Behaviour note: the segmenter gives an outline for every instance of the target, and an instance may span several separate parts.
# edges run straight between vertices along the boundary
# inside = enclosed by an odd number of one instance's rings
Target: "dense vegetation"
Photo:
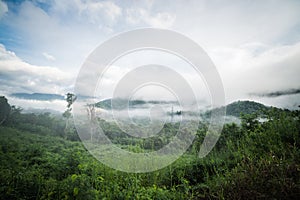
[[[231,116],[240,117],[241,114],[254,114],[254,113],[261,116],[262,115],[266,112],[267,112],[271,110],[277,110],[277,108],[271,107],[266,106],[260,103],[252,101],[236,101],[226,106],[226,114]],[[211,111],[207,111],[205,115],[209,115]],[[217,111],[220,109],[218,108],[214,109]]]
[[[207,124],[200,124],[195,141],[186,154],[171,165],[163,169],[151,173],[135,174],[120,172],[105,166],[96,160],[88,153],[79,140],[73,126],[66,126],[69,117],[53,116],[49,113],[39,114],[23,114],[20,108],[12,106],[9,114],[0,127],[0,199],[297,199],[300,194],[300,116],[299,111],[291,111],[276,109],[269,109],[264,111],[265,120],[259,120],[256,113],[241,114],[241,125],[231,124],[225,124],[221,137],[212,152],[206,158],[200,159],[196,156],[207,129]],[[166,124],[161,135],[148,141],[139,141],[125,136],[113,123],[99,120],[108,136],[117,144],[132,151],[154,150],[160,148],[174,133],[178,124]]]

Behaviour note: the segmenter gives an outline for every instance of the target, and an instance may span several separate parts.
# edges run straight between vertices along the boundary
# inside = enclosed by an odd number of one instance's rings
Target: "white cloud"
[[[72,83],[72,76],[55,67],[44,66],[40,66],[32,65],[23,61],[14,54],[13,52],[7,51],[3,45],[0,45],[0,74],[1,78],[0,80],[1,84],[0,90],[5,94],[13,93],[18,92],[36,92],[47,93],[64,94],[68,88]]]
[[[151,17],[147,17],[143,20],[145,20],[145,22],[154,27],[161,28],[170,28],[174,24],[176,17],[174,14],[167,13],[165,12],[160,12],[162,13],[157,13],[157,14]]]
[[[19,58],[14,54],[16,53],[6,50],[4,45],[2,44],[0,44],[0,59],[1,61],[6,60],[11,60],[16,59],[14,60],[19,60]]]
[[[0,20],[4,14],[8,12],[8,7],[6,3],[0,0]]]
[[[65,13],[72,12],[72,14],[76,13],[78,17],[85,21],[93,24],[100,25],[104,22],[109,26],[112,26],[116,21],[122,14],[122,8],[121,8],[113,2],[109,1],[104,1],[86,0],[64,1],[56,0],[52,8],[53,10],[59,14]]]
[[[54,56],[49,54],[50,53],[45,52],[41,54],[48,60],[51,61],[55,61],[56,59]]]
[[[132,25],[139,25],[144,24],[152,27],[159,28],[171,28],[175,21],[177,15],[166,12],[164,12],[152,13],[142,8],[134,8],[130,9],[127,9],[126,12],[126,22]]]
[[[91,17],[91,19],[96,18],[94,19],[98,21],[98,24],[103,16],[99,16],[99,13],[104,12],[104,16],[108,17],[107,18],[113,22],[115,22],[116,21],[118,17],[120,17],[122,13],[122,9],[118,6],[112,2],[108,2],[94,2],[87,5],[87,12],[90,13]],[[95,16],[97,17],[94,17]]]
[[[237,1],[223,2],[211,0],[211,1],[191,1],[187,3],[182,2],[169,5],[169,9],[176,13],[176,21],[173,27],[174,29],[186,34],[206,48],[213,48],[222,46],[233,47],[241,45],[245,43],[259,42],[269,44],[281,42],[285,42],[289,40],[292,40],[299,35],[291,32],[299,26],[300,12],[299,13],[300,1],[282,1],[278,0],[270,1]]]
[[[6,9],[5,5],[0,13],[0,18],[5,12],[7,17],[2,17],[1,22],[10,27],[13,31],[11,36],[17,35],[24,46],[11,48],[23,59],[18,58],[13,52],[0,48],[0,61],[10,66],[10,70],[2,64],[0,70],[5,69],[8,75],[18,74],[21,81],[0,86],[11,90],[28,88],[43,89],[43,83],[38,77],[48,77],[52,82],[56,81],[52,67],[39,67],[51,65],[57,66],[59,71],[66,71],[73,72],[73,77],[89,53],[105,40],[115,33],[126,31],[136,28],[148,26],[160,28],[171,28],[186,35],[203,47],[211,57],[219,70],[225,86],[228,101],[244,98],[249,98],[247,93],[258,92],[276,91],[280,89],[299,88],[298,80],[300,57],[299,46],[300,2],[291,0],[284,1],[233,1],[229,2],[211,1],[151,1],[105,1],[83,0],[65,1],[55,0],[47,4],[50,7],[44,10],[35,3],[26,1],[17,5],[15,9]],[[112,84],[114,77],[120,72],[112,71],[104,81],[108,85]],[[139,59],[164,63],[160,60],[141,56]],[[186,74],[189,79],[194,81],[193,74]],[[50,71],[48,75],[41,71]],[[64,85],[58,79],[58,85]],[[18,51],[12,48],[23,48]],[[45,56],[40,56],[43,51]],[[49,53],[55,55],[55,59]],[[7,4],[0,1],[0,4]],[[34,66],[27,63],[34,63]]]
[[[112,27],[117,21],[122,12],[116,4],[109,2],[100,2],[96,4],[94,1],[57,1],[49,5],[47,12],[33,2],[25,1],[17,6],[14,11],[9,12],[7,17],[1,22],[13,30],[12,37],[15,43],[22,43],[22,50],[16,44],[16,51],[22,59],[38,65],[51,65],[59,67],[66,71],[72,72],[76,72],[87,56],[103,39],[105,35],[109,34],[113,31]],[[55,55],[55,61],[44,59],[44,57],[39,57],[40,53],[45,51],[47,49],[46,53],[50,52]],[[23,48],[27,48],[25,52]],[[21,37],[15,37],[19,35]]]
[[[300,42],[292,45],[276,46],[269,46],[261,44],[248,44],[243,45],[238,48],[218,48],[210,52],[209,53],[219,70],[225,89],[227,98],[227,102],[243,98],[246,99],[260,100],[269,104],[276,103],[278,106],[278,100],[270,98],[262,98],[250,95],[252,93],[262,93],[293,89],[294,88],[300,88],[299,76],[300,72],[299,63],[300,65]],[[286,96],[279,98],[284,100],[279,106],[288,106],[290,107],[296,103],[294,98],[290,98],[290,96]]]
[[[15,105],[19,106],[26,111],[26,109],[30,109],[28,110],[35,109],[39,109],[43,110],[45,109],[49,109],[61,112],[62,112],[67,109],[66,108],[67,103],[65,101],[61,100],[48,101],[30,100],[21,99],[8,96],[8,103],[11,105]]]

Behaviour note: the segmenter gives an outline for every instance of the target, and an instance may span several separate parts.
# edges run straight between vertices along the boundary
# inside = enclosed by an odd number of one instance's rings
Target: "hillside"
[[[238,126],[234,124],[225,124],[222,134],[212,152],[202,160],[196,156],[206,134],[207,124],[202,124],[197,131],[197,135],[194,142],[185,154],[170,166],[154,172],[143,174],[126,173],[115,170],[104,165],[91,156],[79,141],[70,141],[69,131],[63,132],[64,126],[56,127],[58,122],[65,122],[60,119],[56,119],[46,115],[24,114],[20,113],[16,116],[11,116],[12,123],[7,123],[0,126],[0,195],[0,199],[123,199],[222,199],[256,199],[256,197],[265,197],[262,199],[298,199],[300,186],[299,161],[299,118],[295,118],[295,114],[283,111],[278,115],[271,115],[267,117],[275,119],[266,121],[261,124],[257,124],[251,121],[249,126]],[[125,137],[113,123],[103,122],[102,126],[105,132],[115,145],[125,150],[140,153],[159,149],[169,141],[168,137],[178,130],[177,124],[166,124],[158,137],[143,139]]]
[[[12,111],[7,119],[0,126],[0,199],[127,199],[249,199],[298,199],[300,188],[300,179],[299,166],[300,154],[299,147],[300,141],[299,132],[300,124],[298,111],[267,112],[265,116],[268,120],[259,123],[251,118],[242,118],[241,126],[233,123],[225,124],[220,137],[214,148],[206,157],[199,159],[198,152],[207,134],[209,124],[205,122],[199,124],[194,141],[183,156],[170,165],[162,169],[147,173],[125,173],[109,167],[96,160],[81,143],[75,128],[70,124],[66,127],[67,119],[47,113],[37,114],[22,113],[19,109],[12,107]],[[100,120],[96,122],[115,146],[126,151],[143,154],[161,149],[172,141],[180,127],[180,123],[166,123],[157,135],[147,138],[134,137],[124,133],[116,123]],[[229,112],[234,115],[241,111],[256,111],[262,108],[269,108],[255,102],[236,102],[228,105]],[[89,137],[81,138],[87,144],[96,145],[101,144]],[[249,105],[249,109],[244,107]]]
[[[112,104],[113,102],[114,109],[119,109],[119,110],[127,108],[128,100],[120,98],[111,99],[110,97],[110,99],[106,99],[99,102],[95,104],[96,107],[109,110],[112,109]],[[139,107],[141,107],[147,104],[167,104],[171,103],[176,104],[176,102],[170,101],[157,101],[153,100],[149,101],[141,100],[135,99],[137,100],[130,100],[129,103],[129,107],[141,106]]]
[[[263,111],[268,111],[272,109],[275,109],[280,110],[279,108],[269,107],[265,105],[254,101],[250,101],[246,100],[247,101],[238,101],[231,103],[226,106],[226,115],[229,116],[240,117],[241,114],[253,114],[255,113],[262,114]],[[208,111],[203,115],[208,116],[209,116],[211,112],[212,111]],[[221,108],[216,108],[215,111],[217,111]]]
[[[237,101],[227,105],[226,108],[226,114],[229,115],[239,117],[241,113],[245,114],[249,114],[261,112],[263,110],[268,110],[272,108],[267,106],[266,106],[263,104],[257,102],[251,101]]]
[[[59,100],[63,100],[65,99],[64,96],[56,94],[39,93],[31,93],[33,94],[27,93],[12,93],[11,96],[14,97],[21,99],[33,100],[48,101]]]

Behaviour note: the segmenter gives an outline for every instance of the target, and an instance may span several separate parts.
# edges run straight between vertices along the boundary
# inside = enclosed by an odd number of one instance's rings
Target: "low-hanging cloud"
[[[258,4],[251,1],[243,1],[228,3],[212,1],[202,1],[192,0],[188,3],[181,1],[142,1],[132,2],[80,0],[74,2],[54,0],[50,1],[25,1],[18,3],[0,1],[5,6],[0,9],[0,35],[0,40],[11,52],[0,47],[0,92],[9,94],[15,92],[22,92],[31,93],[35,92],[61,94],[66,93],[66,88],[70,89],[73,83],[69,81],[65,73],[59,73],[67,71],[74,77],[80,66],[92,50],[99,44],[117,33],[146,26],[172,29],[186,35],[203,47],[215,64],[223,81],[227,103],[240,99],[251,99],[274,105],[289,106],[298,105],[299,94],[292,95],[299,87],[299,75],[300,52],[299,31],[295,29],[300,23],[299,1],[265,1]],[[112,89],[126,69],[112,68],[103,79],[104,90],[100,90],[95,96],[111,97]],[[137,58],[151,61],[145,64],[165,64],[165,60],[147,55],[129,57],[130,64],[139,65]],[[200,90],[198,78],[194,73],[183,70],[183,76],[197,89],[195,93],[201,97],[205,88]],[[79,83],[91,88],[90,82],[91,77],[87,77]],[[166,64],[181,66],[181,63],[171,61]],[[154,96],[146,90],[147,96]],[[143,96],[140,91],[137,95]],[[88,96],[94,94],[81,94]],[[290,88],[296,88],[286,92]],[[118,65],[123,67],[124,63]]]
[[[271,97],[269,98],[277,97],[281,96],[290,95],[300,94],[300,88],[298,89],[290,89],[278,91],[269,92],[261,93],[250,93],[251,96],[266,97]]]
[[[21,99],[33,100],[46,101],[63,100],[66,98],[62,95],[55,94],[39,93],[13,93],[9,95],[13,97],[15,97]]]

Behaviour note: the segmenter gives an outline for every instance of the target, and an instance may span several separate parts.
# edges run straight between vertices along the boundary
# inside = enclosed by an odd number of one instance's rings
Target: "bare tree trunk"
[[[94,104],[89,104],[91,105],[87,105],[88,119],[90,123],[91,127],[90,128],[90,138],[91,142],[93,141],[93,137],[95,133],[96,127],[95,129],[96,125],[96,121],[95,106]]]

